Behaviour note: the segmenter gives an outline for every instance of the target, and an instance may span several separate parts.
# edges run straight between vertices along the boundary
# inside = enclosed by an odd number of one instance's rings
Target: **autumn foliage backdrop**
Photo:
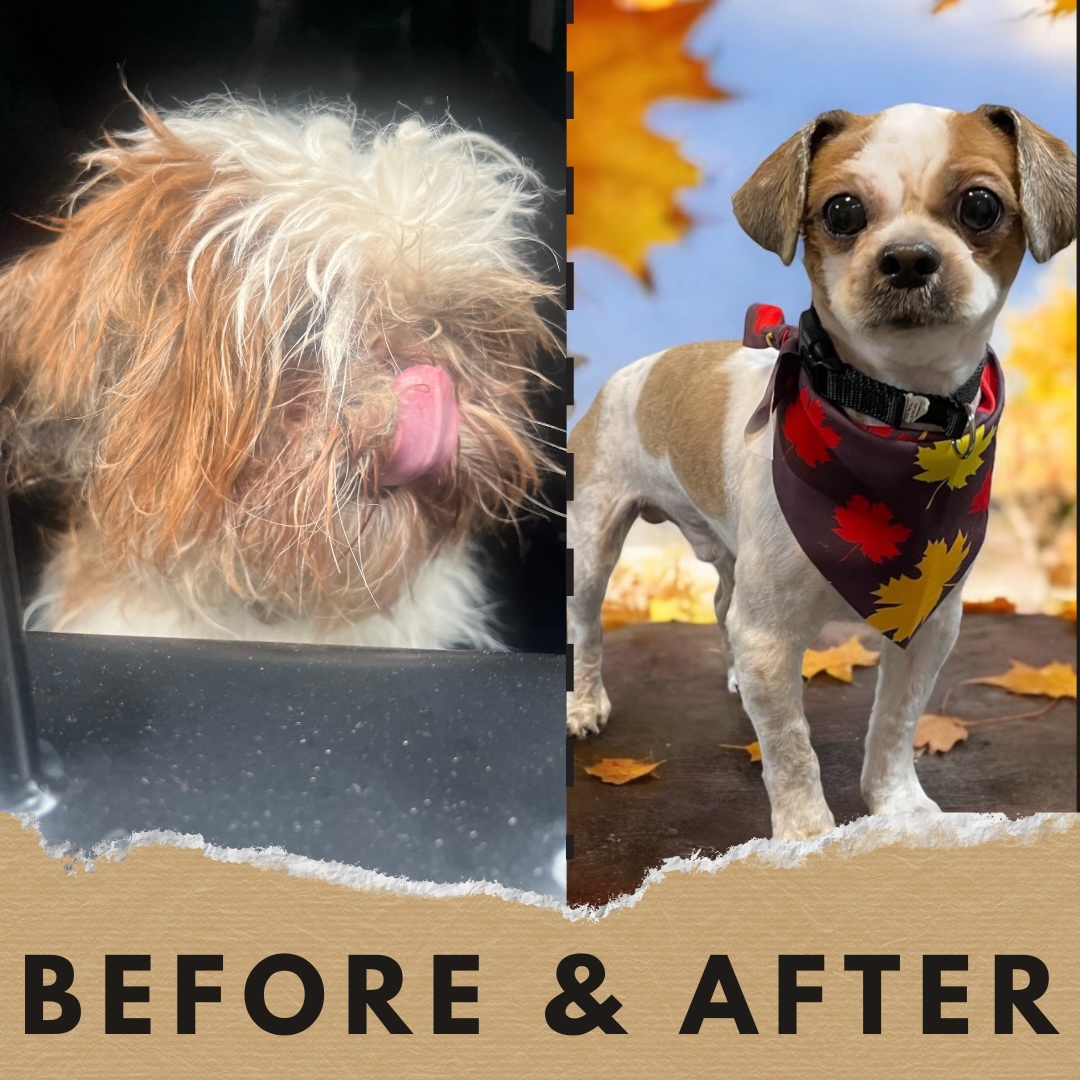
[[[760,137],[765,153],[818,110],[839,106],[867,112],[908,99],[968,109],[983,100],[1016,103],[1071,85],[1054,117],[1039,113],[1036,120],[1068,140],[1075,127],[1075,36],[1075,0],[896,0],[878,5],[836,0],[828,8],[782,0],[577,0],[568,38],[568,66],[575,76],[575,118],[568,123],[568,162],[575,170],[575,212],[568,222],[569,255],[577,265],[575,310],[570,315],[570,347],[580,367],[578,413],[610,372],[640,355],[696,337],[730,337],[742,324],[720,325],[721,312],[752,301],[777,302],[777,290],[787,291],[790,318],[800,310],[798,271],[782,280],[738,232],[724,198],[743,178],[730,163]],[[988,539],[967,589],[973,599],[1003,596],[1022,610],[1058,610],[1076,595],[1076,245],[1044,268],[1025,267],[995,338],[1008,378],[1008,404],[999,433]],[[639,619],[712,621],[715,578],[672,533],[639,524],[612,579],[604,617],[610,626]],[[884,71],[875,90],[856,65],[875,61],[856,52],[860,42],[842,40],[860,33],[890,57],[881,42],[906,38],[910,88],[903,72]],[[745,137],[702,139],[701,130],[726,131],[738,114]],[[828,73],[806,62],[819,46],[835,70]],[[990,54],[1001,57],[997,74],[984,62]],[[942,87],[936,100],[926,94],[935,77]],[[912,42],[927,53],[912,62]],[[950,52],[950,33],[964,53]]]

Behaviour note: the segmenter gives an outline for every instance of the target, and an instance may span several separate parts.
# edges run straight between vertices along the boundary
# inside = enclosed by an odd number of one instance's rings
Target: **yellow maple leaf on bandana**
[[[945,588],[956,583],[952,580],[969,551],[967,539],[959,530],[951,546],[943,540],[928,542],[924,555],[916,567],[918,577],[903,576],[891,579],[873,593],[878,599],[878,610],[866,619],[867,623],[884,634],[892,634],[892,640],[899,642],[909,639],[935,608]]]
[[[916,475],[914,479],[929,483],[946,483],[950,489],[962,489],[979,469],[983,462],[983,456],[993,439],[996,428],[987,429],[981,424],[976,430],[974,448],[968,453],[972,437],[970,431],[955,441],[942,440],[919,448],[917,464],[924,470]]]

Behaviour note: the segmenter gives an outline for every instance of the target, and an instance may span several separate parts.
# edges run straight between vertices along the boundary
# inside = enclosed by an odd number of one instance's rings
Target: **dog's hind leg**
[[[904,649],[883,639],[876,695],[867,734],[861,780],[862,793],[871,814],[888,815],[916,812],[940,813],[938,805],[925,794],[915,770],[913,748],[914,730],[931,694],[940,670],[955,644],[962,612],[961,586],[957,585],[949,596],[930,617]]]
[[[734,590],[734,576],[735,560],[733,555],[725,549],[722,554],[712,560],[714,566],[718,572],[719,578],[714,600],[714,606],[722,647],[726,655],[728,664],[727,679],[727,688],[730,693],[738,693],[738,684],[730,638],[727,629],[727,616],[730,608]]]
[[[637,506],[599,479],[577,490],[568,510],[568,545],[573,551],[574,591],[568,602],[568,639],[573,645],[573,689],[567,696],[567,734],[580,737],[599,732],[608,721],[611,705],[603,685],[601,672],[602,644],[601,610],[608,581],[617,561],[628,530],[637,516]]]

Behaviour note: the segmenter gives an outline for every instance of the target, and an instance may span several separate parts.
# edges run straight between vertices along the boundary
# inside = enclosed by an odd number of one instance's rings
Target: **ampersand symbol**
[[[626,1034],[625,1029],[612,1017],[623,1005],[612,995],[601,1001],[596,1000],[591,994],[604,982],[605,967],[597,957],[586,953],[577,953],[565,957],[557,966],[556,978],[563,991],[549,1002],[545,1011],[545,1018],[549,1027],[557,1033],[571,1036],[584,1034],[598,1027],[606,1034]],[[567,1006],[576,1004],[585,1014],[579,1017],[567,1015]],[[579,983],[576,973],[581,966],[587,970],[587,977]]]

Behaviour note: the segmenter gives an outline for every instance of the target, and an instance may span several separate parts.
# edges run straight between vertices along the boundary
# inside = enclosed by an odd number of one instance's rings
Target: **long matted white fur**
[[[143,128],[111,138],[83,159],[89,174],[53,225],[56,240],[27,254],[0,275],[0,435],[10,489],[47,494],[66,507],[69,521],[33,608],[32,626],[75,631],[226,636],[424,647],[494,647],[498,641],[473,556],[474,538],[528,506],[546,461],[528,404],[539,354],[555,342],[539,308],[555,294],[530,263],[544,187],[529,166],[488,136],[412,118],[386,128],[361,120],[348,108],[313,108],[289,113],[219,97],[166,115],[142,109]],[[451,377],[460,417],[459,449],[447,468],[396,487],[380,483],[398,420],[393,378],[415,364],[441,366]]]

